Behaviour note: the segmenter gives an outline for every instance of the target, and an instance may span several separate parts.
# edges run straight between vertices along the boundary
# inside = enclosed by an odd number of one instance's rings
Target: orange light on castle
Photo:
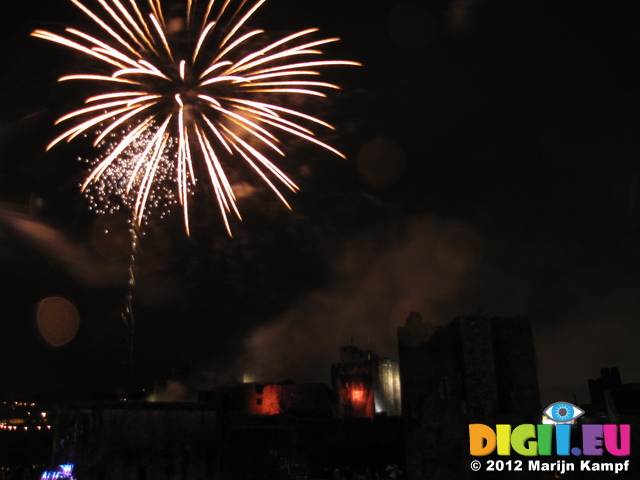
[[[363,403],[365,399],[365,393],[363,390],[359,389],[353,389],[355,390],[351,390],[351,401],[354,403]]]
[[[256,393],[250,397],[250,403],[249,412],[254,415],[276,415],[281,413],[280,398],[282,388],[278,385],[265,385],[260,393]]]

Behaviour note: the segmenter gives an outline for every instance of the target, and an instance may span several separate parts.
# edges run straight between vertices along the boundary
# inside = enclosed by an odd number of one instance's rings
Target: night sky
[[[45,145],[61,132],[54,120],[80,103],[82,87],[57,84],[58,76],[76,72],[82,63],[70,50],[28,36],[37,27],[61,32],[67,24],[92,27],[68,1],[16,2],[17,13],[3,15],[0,55],[0,262],[4,286],[0,295],[0,397],[18,397],[57,390],[111,391],[147,383],[168,370],[189,368],[195,383],[206,385],[232,374],[249,373],[262,380],[328,381],[330,364],[337,361],[338,347],[350,343],[396,359],[396,330],[412,310],[434,324],[446,324],[455,316],[481,312],[497,316],[529,315],[533,326],[543,403],[563,399],[587,402],[586,380],[599,376],[600,367],[619,366],[623,382],[640,382],[640,204],[640,6],[627,1],[487,0],[382,1],[378,0],[269,0],[251,24],[280,36],[306,27],[320,27],[320,36],[338,36],[343,40],[324,49],[326,57],[360,61],[364,66],[326,68],[323,79],[342,85],[327,101],[296,105],[331,122],[337,130],[320,136],[349,156],[345,161],[319,148],[291,141],[281,165],[303,189],[290,196],[291,212],[258,185],[247,189],[238,201],[245,221],[233,223],[234,238],[227,237],[212,198],[202,195],[194,208],[192,236],[185,236],[180,212],[146,226],[135,268],[133,307],[136,329],[132,380],[129,376],[127,331],[121,317],[127,293],[127,237],[123,215],[101,216],[90,213],[78,186],[87,171],[76,158],[93,154],[80,141],[44,153]],[[35,311],[41,298],[63,296],[77,307],[81,324],[76,339],[58,348],[46,344],[37,328]]]

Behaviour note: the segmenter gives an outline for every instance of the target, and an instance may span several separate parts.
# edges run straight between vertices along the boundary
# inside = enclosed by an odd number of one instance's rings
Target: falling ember
[[[342,156],[339,151],[316,138],[311,126],[333,127],[317,118],[282,105],[288,95],[325,97],[325,91],[339,87],[316,79],[323,67],[359,64],[351,61],[317,59],[320,46],[335,42],[338,38],[314,39],[317,29],[307,29],[274,41],[268,40],[264,30],[247,28],[250,18],[267,0],[187,1],[183,20],[167,16],[160,0],[96,0],[99,5],[89,8],[78,0],[69,0],[95,23],[97,36],[69,27],[62,35],[38,29],[32,35],[79,51],[94,61],[86,72],[61,77],[58,81],[79,81],[99,86],[99,91],[86,99],[84,106],[60,118],[57,123],[72,123],[71,127],[52,141],[48,148],[81,136],[93,136],[93,145],[103,152],[91,165],[91,169],[82,186],[96,209],[117,207],[114,197],[131,210],[135,222],[140,225],[152,210],[167,211],[174,203],[182,206],[185,228],[189,233],[189,201],[200,175],[205,175],[215,196],[227,231],[231,234],[229,216],[240,218],[233,186],[227,175],[234,167],[232,161],[244,163],[288,206],[281,187],[294,191],[299,188],[270,158],[286,155],[281,147],[281,135],[297,137]]]

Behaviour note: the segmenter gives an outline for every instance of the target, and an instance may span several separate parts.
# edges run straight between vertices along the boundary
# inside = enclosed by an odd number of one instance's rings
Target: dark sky
[[[304,105],[337,127],[323,137],[350,157],[345,161],[321,150],[293,143],[282,165],[302,187],[288,212],[274,197],[255,191],[239,201],[246,221],[234,225],[234,238],[227,238],[211,199],[199,196],[190,239],[184,234],[179,213],[146,227],[134,268],[135,381],[145,382],[167,369],[189,366],[197,378],[247,371],[264,380],[326,381],[340,345],[350,342],[395,358],[395,332],[411,310],[437,325],[479,310],[492,315],[529,315],[533,324],[543,401],[574,392],[586,403],[586,379],[598,377],[600,367],[619,366],[624,381],[640,381],[640,250],[638,201],[640,138],[640,7],[625,1],[490,0],[408,1],[269,0],[253,21],[275,35],[317,25],[325,36],[340,36],[341,43],[326,48],[327,57],[357,60],[365,66],[328,69],[324,77],[343,86],[324,103]],[[0,300],[0,396],[17,396],[58,389],[114,390],[128,383],[127,331],[120,317],[127,292],[127,258],[121,256],[120,217],[99,217],[90,212],[78,188],[85,171],[75,159],[86,151],[72,145],[45,153],[43,148],[59,131],[52,126],[57,117],[74,107],[79,92],[54,80],[79,66],[77,56],[27,35],[36,27],[60,31],[69,23],[87,24],[65,0],[19,3],[20,13],[2,17],[0,143],[0,253],[4,284]],[[59,295],[76,304],[80,315],[79,334],[65,346],[53,348],[40,338],[34,312],[40,299]]]

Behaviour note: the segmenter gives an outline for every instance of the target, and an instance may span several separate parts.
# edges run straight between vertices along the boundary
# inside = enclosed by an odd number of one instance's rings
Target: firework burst
[[[286,155],[281,147],[281,136],[294,136],[343,156],[339,151],[317,139],[310,127],[333,128],[318,118],[285,106],[288,95],[325,97],[325,92],[338,86],[317,79],[321,68],[336,65],[359,65],[351,61],[318,59],[320,46],[335,42],[337,38],[313,39],[317,29],[304,30],[273,41],[260,29],[252,30],[247,27],[250,18],[267,0],[187,0],[180,15],[169,14],[159,0],[95,0],[95,7],[90,8],[77,0],[69,0],[92,20],[99,34],[95,36],[73,28],[66,28],[63,35],[37,29],[32,35],[73,49],[93,59],[89,72],[61,77],[58,81],[81,81],[99,85],[100,92],[86,99],[84,106],[60,118],[58,122],[73,125],[49,144],[48,149],[61,142],[68,142],[79,136],[93,136],[93,145],[101,151],[82,186],[82,191],[97,190],[93,203],[96,207],[109,196],[117,196],[132,212],[134,221],[140,226],[152,205],[178,203],[182,205],[185,228],[189,234],[189,197],[193,194],[199,171],[203,172],[215,194],[226,229],[231,234],[229,216],[240,216],[231,182],[227,175],[234,161],[244,162],[289,207],[281,188],[297,191],[298,187],[270,158]]]

